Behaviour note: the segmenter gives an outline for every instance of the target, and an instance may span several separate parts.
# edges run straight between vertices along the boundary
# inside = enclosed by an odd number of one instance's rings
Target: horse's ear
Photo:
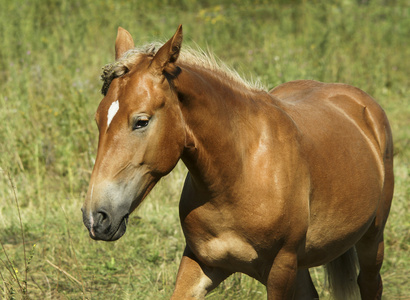
[[[118,28],[117,36],[115,44],[115,59],[117,60],[127,51],[134,48],[134,42],[132,37],[130,33],[126,30],[121,27]]]
[[[154,69],[156,73],[162,74],[169,64],[175,63],[178,58],[180,51],[182,43],[183,37],[182,29],[182,25],[179,25],[178,29],[171,39],[166,42],[158,51],[154,57],[151,65]]]

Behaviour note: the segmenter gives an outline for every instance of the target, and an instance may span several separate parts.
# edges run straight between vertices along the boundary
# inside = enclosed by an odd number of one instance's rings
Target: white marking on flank
[[[118,101],[113,102],[110,107],[108,111],[107,120],[107,130],[112,120],[118,111],[119,109],[119,101],[117,100]]]

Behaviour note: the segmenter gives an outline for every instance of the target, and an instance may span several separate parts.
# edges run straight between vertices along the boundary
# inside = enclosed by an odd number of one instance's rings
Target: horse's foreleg
[[[267,289],[268,300],[288,300],[292,299],[295,292],[296,285],[297,271],[297,258],[296,253],[285,252],[283,250],[278,253],[276,257],[269,273],[268,280],[266,285]]]
[[[231,274],[220,269],[216,268],[207,267],[198,261],[195,256],[188,247],[186,247],[180,265],[177,277],[175,289],[171,299],[204,299],[205,295],[217,286],[226,278]]]

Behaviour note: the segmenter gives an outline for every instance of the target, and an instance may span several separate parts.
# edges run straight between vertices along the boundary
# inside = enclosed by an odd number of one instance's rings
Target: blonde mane
[[[214,56],[210,51],[205,51],[199,48],[196,49],[188,47],[183,47],[177,62],[195,67],[205,68],[230,80],[233,82],[240,84],[251,90],[265,90],[265,87],[258,81],[250,81],[246,80],[239,75],[238,72],[229,67],[219,59]],[[151,43],[141,47],[132,49],[128,51],[119,59],[115,62],[107,65],[103,67],[103,72],[101,76],[103,83],[101,91],[105,96],[113,79],[120,77],[127,73],[133,66],[135,66],[142,57],[150,56],[154,56],[157,51],[162,45],[159,43]]]

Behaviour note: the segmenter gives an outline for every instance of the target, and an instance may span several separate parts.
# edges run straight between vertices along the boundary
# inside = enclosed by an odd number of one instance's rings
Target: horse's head
[[[138,206],[160,178],[170,172],[179,160],[185,144],[185,129],[177,97],[169,83],[170,78],[179,70],[174,64],[178,57],[182,41],[182,27],[180,26],[174,36],[157,51],[135,52],[133,38],[126,30],[119,28],[115,45],[116,61],[105,73],[110,73],[111,79],[105,82],[105,95],[96,112],[96,120],[99,131],[98,151],[87,194],[82,210],[84,223],[93,239],[112,241],[121,237],[125,232],[128,215]]]

